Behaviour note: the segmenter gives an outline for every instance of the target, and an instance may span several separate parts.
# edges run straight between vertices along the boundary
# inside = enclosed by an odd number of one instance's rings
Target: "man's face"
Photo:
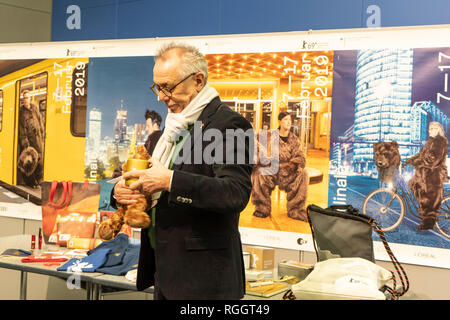
[[[146,130],[149,136],[150,135],[156,130],[156,124],[154,124],[151,118],[147,118],[149,119],[146,119]]]
[[[24,93],[23,96],[23,103],[25,107],[29,107],[31,102],[31,95],[30,97],[29,93]]]
[[[202,88],[202,84],[199,85],[197,74],[188,78],[177,86],[172,92],[170,97],[166,96],[163,92],[159,92],[158,96],[159,100],[164,102],[171,112],[178,113],[182,111],[194,98]],[[153,72],[153,82],[161,87],[170,89],[175,85],[182,80],[179,74],[182,62],[179,56],[169,52],[165,54],[169,55],[167,59],[158,59],[155,64]]]
[[[288,131],[290,130],[292,124],[292,120],[290,115],[288,115],[286,116],[280,120],[280,126],[283,130]]]

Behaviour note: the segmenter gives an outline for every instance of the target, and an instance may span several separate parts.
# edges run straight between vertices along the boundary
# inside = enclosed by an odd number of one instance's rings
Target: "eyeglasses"
[[[169,88],[160,87],[158,84],[153,84],[150,88],[158,97],[160,92],[161,92],[165,95],[170,98],[171,97],[173,92],[177,86],[189,78],[197,73],[198,72],[194,72],[186,77],[176,84],[169,89]]]

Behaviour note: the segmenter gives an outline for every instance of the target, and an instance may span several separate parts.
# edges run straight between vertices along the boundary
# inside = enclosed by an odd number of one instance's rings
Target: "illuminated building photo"
[[[306,206],[313,203],[323,206],[327,206],[330,134],[330,124],[333,66],[333,53],[329,51],[315,51],[313,52],[267,52],[212,54],[206,55],[209,73],[209,83],[218,91],[222,101],[245,117],[252,125],[257,135],[263,130],[276,131],[280,128],[279,114],[285,112],[291,116],[291,130],[298,146],[299,152],[304,155],[306,162],[304,168],[295,170],[294,174],[307,173],[307,178],[300,181],[301,186],[296,185],[298,192],[293,190],[294,180],[281,188],[277,179],[271,180],[271,184],[275,181],[275,186],[258,195],[260,199],[256,200],[256,180],[253,180],[252,198],[240,217],[240,226],[290,232],[311,233],[308,224],[300,218],[303,213],[293,213],[288,210],[306,210]],[[269,208],[267,212],[262,213],[258,212],[258,203],[260,207]],[[286,199],[295,197],[297,201],[291,203]],[[266,186],[263,180],[261,190]]]
[[[167,109],[164,104],[156,100],[153,93],[149,89],[149,84],[153,83],[152,72],[154,64],[153,57],[143,57],[95,58],[89,59],[89,75],[86,123],[86,146],[84,166],[84,177],[90,180],[97,181],[111,178],[119,170],[129,155],[133,154],[137,145],[143,145],[148,137],[145,124],[145,110],[153,110],[159,113],[164,119],[167,113]]]
[[[440,208],[428,209],[425,203],[434,201],[446,208],[447,191],[450,187],[447,176],[431,186],[426,177],[432,175],[431,170],[419,181],[418,176],[421,166],[419,160],[429,161],[431,156],[436,161],[442,155],[439,164],[442,168],[441,177],[445,176],[448,159],[448,145],[438,152],[435,148],[431,154],[426,154],[427,146],[436,135],[431,128],[438,128],[439,134],[446,142],[449,132],[450,100],[447,96],[448,82],[449,48],[434,48],[430,49],[377,49],[353,51],[335,51],[334,62],[332,127],[331,132],[329,205],[350,204],[379,221],[385,230],[388,241],[400,243],[449,248],[450,244],[448,234],[439,230],[448,230],[448,226],[441,224],[446,222],[435,215],[433,219],[438,228],[434,230],[424,230],[423,217],[428,213],[439,212]],[[425,199],[422,193],[416,191],[418,183],[433,188],[436,195],[427,194]],[[384,200],[389,204],[381,207]]]

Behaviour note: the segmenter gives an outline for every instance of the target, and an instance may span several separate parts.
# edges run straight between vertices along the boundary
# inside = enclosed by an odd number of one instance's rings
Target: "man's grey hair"
[[[180,71],[180,77],[183,78],[193,73],[199,72],[203,73],[206,83],[208,76],[208,64],[203,54],[194,46],[183,43],[172,42],[162,46],[156,53],[154,60],[156,61],[161,58],[164,59],[164,55],[171,50],[180,50],[182,54],[183,65]]]

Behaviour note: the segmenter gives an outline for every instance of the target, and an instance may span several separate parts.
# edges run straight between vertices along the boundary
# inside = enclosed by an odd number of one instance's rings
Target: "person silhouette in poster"
[[[35,188],[41,184],[43,177],[43,160],[44,138],[44,128],[42,116],[37,105],[31,102],[31,92],[26,89],[22,91],[21,104],[19,110],[19,123],[18,133],[19,137],[18,152],[18,184]]]
[[[253,215],[257,217],[264,218],[270,216],[271,212],[271,194],[277,184],[280,190],[286,191],[287,195],[287,213],[289,217],[298,220],[307,221],[306,208],[307,189],[309,182],[308,172],[305,168],[306,162],[305,156],[301,150],[298,136],[293,133],[291,129],[292,123],[292,118],[290,114],[286,112],[281,112],[278,117],[280,128],[268,132],[267,143],[261,141],[261,135],[257,137],[260,158],[263,157],[272,158],[278,156],[279,166],[278,171],[271,174],[265,174],[261,171],[267,166],[257,159],[252,176],[252,182],[253,186],[251,196],[251,200],[255,208]],[[278,150],[275,150],[277,144],[273,144],[273,139],[278,139]]]
[[[155,111],[146,110],[145,114],[146,122],[146,128],[148,135],[148,137],[145,143],[145,146],[148,154],[151,155],[153,152],[158,141],[162,134],[160,127],[162,121],[162,117]]]
[[[418,153],[405,161],[404,166],[410,165],[416,169],[413,178],[408,182],[409,187],[419,204],[419,209],[420,223],[416,228],[419,230],[424,230],[433,229],[437,219],[443,198],[444,182],[448,180],[448,175],[446,162],[448,149],[448,139],[440,122],[430,122],[429,127],[429,137],[424,146]]]

